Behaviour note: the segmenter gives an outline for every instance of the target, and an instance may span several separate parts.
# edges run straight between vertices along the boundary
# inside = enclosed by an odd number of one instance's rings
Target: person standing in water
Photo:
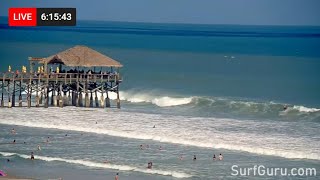
[[[46,143],[49,143],[50,139],[50,137],[47,137]]]
[[[116,173],[115,180],[119,180],[119,173]]]
[[[31,152],[31,160],[34,160],[34,154],[35,153]]]
[[[219,156],[219,160],[222,161],[223,159],[223,157],[221,153]]]
[[[41,151],[41,146],[39,144],[37,147],[38,151]]]
[[[11,130],[11,134],[16,134],[16,132],[14,128]]]
[[[193,159],[195,162],[196,158],[197,160],[196,155],[194,155]]]
[[[216,155],[214,154],[213,156],[213,160],[216,160]]]

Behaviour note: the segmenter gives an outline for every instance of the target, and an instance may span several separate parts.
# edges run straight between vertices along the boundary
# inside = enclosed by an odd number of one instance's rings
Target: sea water
[[[232,176],[232,165],[243,167],[252,167],[256,165],[263,165],[267,167],[308,168],[317,168],[318,179],[320,172],[320,79],[320,31],[320,27],[205,25],[129,23],[84,21],[80,21],[76,27],[22,28],[11,28],[7,26],[7,20],[2,17],[0,28],[0,43],[1,71],[5,71],[10,64],[13,69],[21,69],[21,65],[28,65],[28,56],[45,57],[79,44],[88,46],[121,62],[124,66],[120,71],[123,77],[123,82],[120,86],[121,109],[92,109],[69,107],[61,108],[24,108],[0,109],[0,169],[13,174],[40,179],[56,179],[60,177],[67,179],[112,179],[118,171],[121,179],[250,179],[263,178],[278,179],[287,177]],[[224,161],[213,160],[212,155],[224,154]],[[153,161],[154,168],[150,170],[146,168],[148,161]],[[35,153],[36,161],[29,161],[31,151]],[[16,135],[10,134],[12,128],[16,129]],[[111,99],[115,99],[115,94],[109,93]],[[192,161],[193,155],[197,155],[197,161]],[[50,142],[46,143],[46,138],[50,136]],[[41,146],[41,151],[37,150],[37,145]],[[16,144],[12,144],[13,139],[16,139]]]

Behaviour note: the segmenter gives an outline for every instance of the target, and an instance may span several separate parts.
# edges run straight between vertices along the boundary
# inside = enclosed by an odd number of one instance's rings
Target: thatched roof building
[[[88,47],[84,46],[77,45],[77,46],[71,48],[53,55],[42,59],[44,64],[56,64],[54,63],[62,64],[66,66],[77,67],[77,66],[82,67],[122,67],[122,64],[113,59],[94,50]]]

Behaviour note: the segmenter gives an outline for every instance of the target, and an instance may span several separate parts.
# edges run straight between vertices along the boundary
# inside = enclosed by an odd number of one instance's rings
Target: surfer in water
[[[286,105],[284,105],[283,109],[285,112],[288,108],[288,106]]]

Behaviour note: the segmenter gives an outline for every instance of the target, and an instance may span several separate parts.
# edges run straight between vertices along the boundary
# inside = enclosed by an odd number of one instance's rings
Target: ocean
[[[113,179],[117,172],[121,180],[178,179],[288,179],[288,177],[279,175],[248,176],[232,175],[234,165],[247,168],[256,165],[277,168],[317,168],[317,176],[310,176],[309,179],[319,179],[320,173],[320,27],[288,26],[201,25],[185,24],[163,24],[116,22],[79,21],[76,27],[7,27],[7,18],[0,18],[0,71],[6,71],[9,65],[14,69],[21,69],[22,65],[28,66],[28,57],[46,57],[76,45],[86,45],[121,62],[124,66],[120,71],[124,80],[120,85],[121,109],[79,108],[74,107],[54,108],[0,108],[0,169],[18,176],[39,179]],[[213,153],[217,156],[221,153],[224,157],[223,161],[213,160]],[[35,153],[35,161],[28,160],[31,151]],[[153,169],[146,169],[148,161],[153,161]],[[291,176],[290,179],[302,179],[307,176]],[[16,130],[16,134],[10,134],[12,128]],[[115,94],[110,94],[111,99],[116,99]],[[46,138],[50,136],[50,142],[46,143]],[[41,150],[37,150],[37,145],[41,145]],[[198,160],[192,160],[195,154]],[[16,144],[11,143],[15,138]]]

